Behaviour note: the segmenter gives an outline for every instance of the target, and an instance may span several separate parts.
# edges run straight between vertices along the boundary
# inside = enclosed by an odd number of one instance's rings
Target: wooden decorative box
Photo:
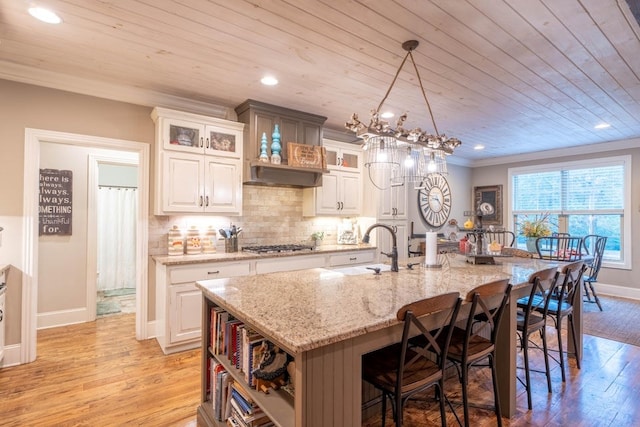
[[[325,148],[321,146],[302,144],[292,142],[288,142],[287,146],[288,152],[288,166],[298,167],[320,169],[326,169],[326,161]]]

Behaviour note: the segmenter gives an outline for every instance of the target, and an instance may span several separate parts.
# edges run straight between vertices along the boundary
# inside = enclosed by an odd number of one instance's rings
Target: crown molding
[[[157,106],[186,111],[229,120],[237,121],[237,116],[234,109],[220,105],[175,96],[150,90],[80,78],[50,71],[16,64],[6,61],[0,61],[0,78],[11,81],[34,85],[122,102],[151,107]]]
[[[539,160],[556,159],[560,157],[580,155],[597,153],[636,148],[640,147],[640,138],[629,139],[591,144],[559,149],[542,151],[516,155],[484,159],[472,161],[469,166],[472,168],[498,165],[503,164],[516,163]]]

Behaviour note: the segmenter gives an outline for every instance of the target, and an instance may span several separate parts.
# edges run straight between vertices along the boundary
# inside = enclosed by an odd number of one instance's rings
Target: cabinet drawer
[[[237,263],[216,263],[206,264],[199,266],[188,266],[171,268],[169,275],[169,280],[171,284],[179,283],[196,282],[194,281],[203,280],[250,275],[251,273],[250,262],[239,262]]]
[[[258,260],[256,264],[256,273],[261,274],[285,271],[291,271],[305,269],[325,267],[325,256],[311,255],[309,256],[296,256],[272,259]]]
[[[331,255],[330,257],[329,264],[332,268],[334,266],[345,265],[352,265],[373,262],[375,255],[373,251],[359,251],[357,252],[353,252],[341,254]]]

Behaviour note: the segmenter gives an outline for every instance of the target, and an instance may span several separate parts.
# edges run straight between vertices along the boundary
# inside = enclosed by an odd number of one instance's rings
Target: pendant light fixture
[[[367,126],[359,120],[355,112],[345,126],[363,140],[363,148],[365,152],[365,166],[371,169],[393,169],[391,181],[419,182],[432,173],[447,174],[446,156],[452,154],[461,143],[457,138],[451,138],[439,132],[416,65],[412,53],[420,43],[414,39],[402,43],[402,48],[407,52],[382,100],[376,109],[372,110],[370,122]],[[435,133],[429,133],[419,128],[408,130],[403,127],[407,116],[406,112],[400,116],[394,129],[386,120],[381,118],[381,109],[396,81],[400,72],[408,58],[411,59],[423,97],[425,101],[433,127]]]

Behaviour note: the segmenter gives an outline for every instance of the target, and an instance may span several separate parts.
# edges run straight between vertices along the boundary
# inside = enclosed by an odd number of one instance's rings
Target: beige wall
[[[476,168],[472,169],[472,181],[474,186],[495,185],[502,184],[504,189],[503,202],[503,211],[506,217],[508,210],[508,168],[540,164],[569,162],[579,160],[627,155],[632,155],[631,210],[631,230],[626,230],[627,234],[623,237],[632,240],[632,270],[602,268],[599,277],[599,283],[631,288],[637,291],[640,290],[640,244],[640,229],[638,225],[640,221],[640,148],[629,149],[562,157],[558,156],[551,159],[513,163]],[[509,221],[505,216],[505,226]],[[640,146],[640,140],[636,146]]]
[[[8,345],[20,343],[21,295],[22,291],[21,276],[23,265],[22,253],[24,240],[22,235],[24,151],[25,128],[33,128],[143,142],[153,144],[154,136],[154,124],[150,117],[151,108],[107,100],[7,81],[0,79],[0,115],[2,122],[0,129],[0,144],[2,151],[0,158],[0,179],[1,185],[0,223],[5,229],[0,250],[0,263],[12,264],[8,283],[6,321],[7,332],[6,341]]]

